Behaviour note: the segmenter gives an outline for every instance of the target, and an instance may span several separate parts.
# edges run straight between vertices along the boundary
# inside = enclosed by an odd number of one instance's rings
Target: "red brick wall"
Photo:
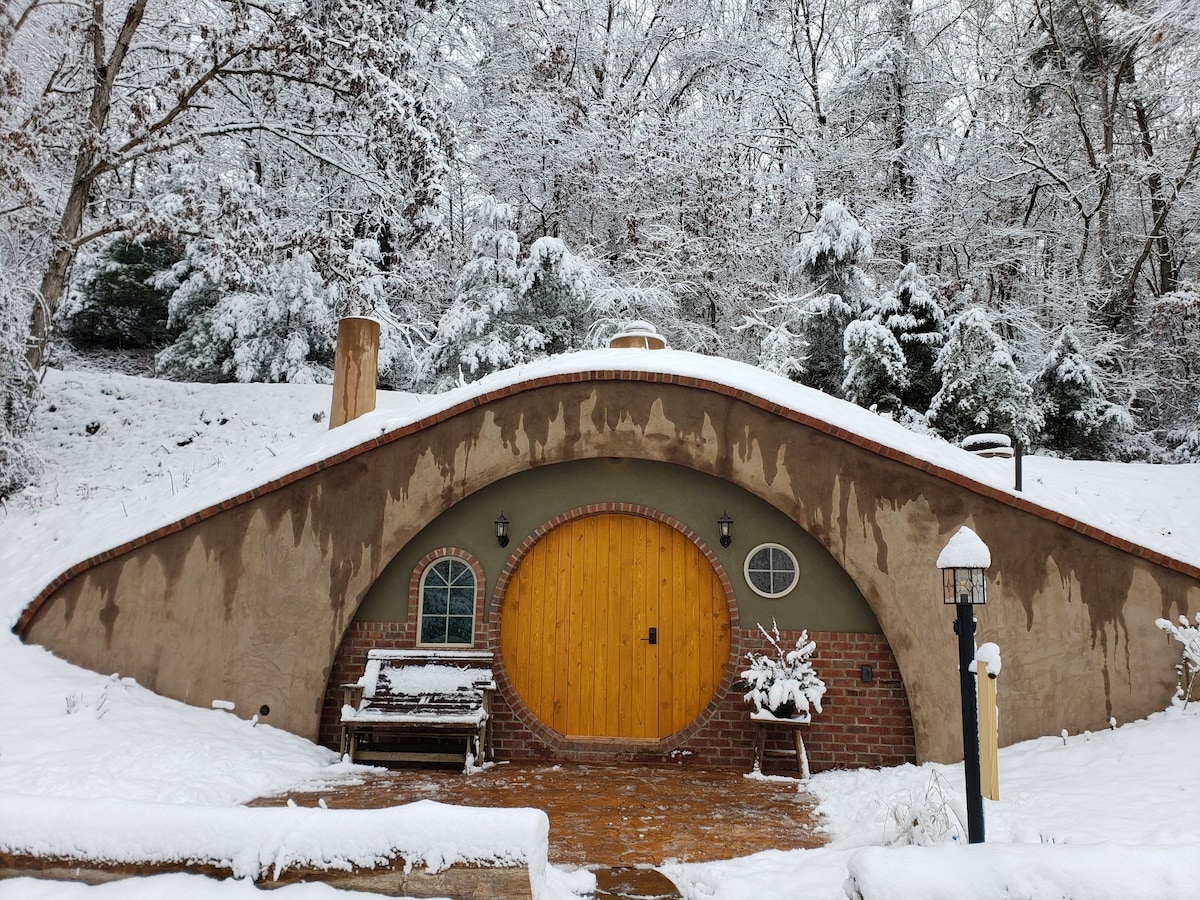
[[[886,766],[915,761],[914,733],[907,698],[895,660],[883,635],[811,631],[810,638],[818,644],[813,664],[827,687],[822,712],[803,733],[812,771],[865,766]],[[647,747],[615,747],[612,742],[567,742],[531,718],[523,704],[502,692],[494,699],[493,736],[498,759],[553,759],[582,762],[681,762],[698,766],[749,768],[753,754],[754,733],[747,717],[749,708],[738,691],[727,688],[737,671],[728,675],[715,703],[697,720],[700,724]],[[352,622],[335,661],[323,710],[321,740],[326,746],[337,747],[341,684],[361,677],[367,649],[413,647],[415,642],[415,612],[407,623]],[[757,630],[744,630],[734,637],[734,645],[757,650],[765,644]],[[790,772],[791,760],[767,760],[767,772]],[[787,734],[772,735],[767,749],[787,749]],[[873,681],[863,683],[859,672],[865,663],[873,667]],[[799,633],[783,633],[785,644],[793,645]],[[478,629],[476,646],[483,645],[485,629]]]

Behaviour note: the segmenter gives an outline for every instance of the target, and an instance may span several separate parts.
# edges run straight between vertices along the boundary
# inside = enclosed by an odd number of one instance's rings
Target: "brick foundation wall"
[[[813,664],[827,687],[822,713],[802,732],[812,770],[896,765],[915,761],[914,733],[907,698],[893,654],[883,634],[809,632],[818,645]],[[754,731],[747,717],[749,708],[738,691],[726,687],[734,672],[695,725],[665,740],[642,746],[614,745],[613,741],[566,742],[531,719],[523,704],[501,691],[493,702],[493,739],[497,758],[517,760],[546,759],[581,762],[674,762],[706,767],[750,768],[753,755]],[[415,645],[415,623],[353,622],[349,628],[335,660],[324,702],[320,742],[336,749],[339,739],[338,723],[343,683],[355,681],[362,675],[367,650],[374,648],[407,648]],[[758,630],[743,630],[734,637],[734,645],[757,651],[765,646]],[[791,759],[767,758],[766,772],[793,772]],[[787,734],[771,734],[767,750],[789,748]],[[861,681],[861,666],[871,665],[874,677],[869,683]],[[799,633],[784,632],[784,646],[793,646]],[[478,647],[486,640],[480,629]]]

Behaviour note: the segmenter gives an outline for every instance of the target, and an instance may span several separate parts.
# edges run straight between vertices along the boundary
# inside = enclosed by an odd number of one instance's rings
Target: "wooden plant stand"
[[[808,715],[780,719],[766,711],[751,714],[750,718],[756,729],[755,749],[752,771],[761,773],[766,755],[795,757],[797,770],[801,778],[808,779],[811,774],[801,732],[802,727],[809,725],[812,718]],[[766,746],[768,734],[772,732],[790,732],[795,749],[767,751]]]

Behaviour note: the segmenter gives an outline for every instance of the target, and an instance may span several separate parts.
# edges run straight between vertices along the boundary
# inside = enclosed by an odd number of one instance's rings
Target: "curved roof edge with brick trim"
[[[341,451],[288,472],[76,563],[49,582],[25,608],[12,629],[21,636],[44,602],[71,579],[100,564],[300,480],[495,400],[554,385],[594,381],[632,381],[679,385],[731,397],[1004,504],[1062,526],[1100,542],[1192,578],[1200,579],[1200,566],[1176,558],[990,483],[973,455],[943,442],[918,435],[856,406],[739,363],[675,351],[607,350],[572,354],[505,372],[442,396],[451,402],[434,412],[385,430],[376,437],[359,441]],[[939,455],[956,457],[954,466],[936,462],[930,456],[895,446],[899,443],[925,443],[940,450]],[[576,359],[583,363],[616,361],[619,353],[624,361],[638,361],[639,367],[619,368],[562,365]],[[703,368],[742,376],[721,381],[685,372],[696,364],[701,359]],[[798,408],[815,402],[822,407],[840,407],[841,415],[822,417]],[[806,403],[787,404],[778,397],[780,386]],[[676,361],[686,357],[689,366],[660,366],[653,363]],[[753,381],[771,385],[771,391],[757,391]],[[857,419],[864,427],[856,428],[846,418]],[[962,471],[973,467],[980,471],[974,475]],[[539,369],[553,370],[540,375]]]

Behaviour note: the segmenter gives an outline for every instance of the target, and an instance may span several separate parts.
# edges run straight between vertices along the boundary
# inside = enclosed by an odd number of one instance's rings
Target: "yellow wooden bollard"
[[[976,664],[979,728],[979,739],[981,790],[982,795],[992,800],[999,800],[998,761],[998,715],[996,685],[996,676],[988,674],[986,663],[977,659]]]

